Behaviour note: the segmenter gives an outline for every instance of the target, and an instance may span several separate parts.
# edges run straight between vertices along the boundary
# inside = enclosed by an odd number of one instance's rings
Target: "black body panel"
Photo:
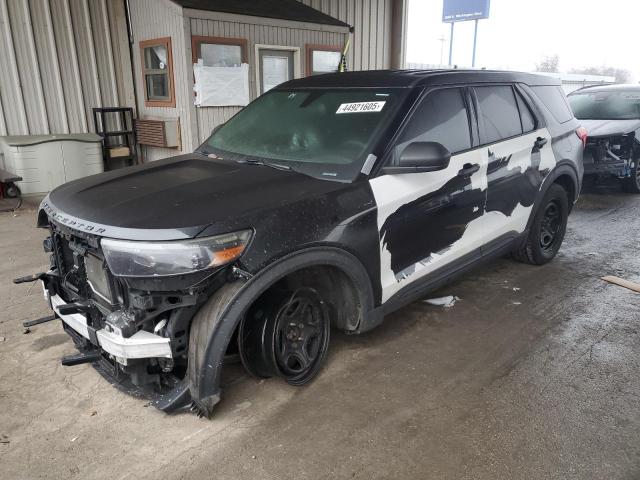
[[[447,249],[463,235],[469,223],[483,214],[486,195],[486,191],[479,189],[472,189],[470,177],[456,176],[436,191],[404,205],[387,218],[380,231],[380,237],[391,254],[391,266],[396,276],[406,273],[406,269],[421,261],[425,261],[433,254]]]
[[[378,284],[379,266],[375,204],[368,182],[344,183],[316,179],[299,173],[264,166],[216,160],[197,154],[191,154],[89,177],[65,184],[52,192],[44,202],[56,215],[53,220],[74,228],[107,237],[135,240],[175,240],[197,236],[204,237],[249,228],[255,230],[251,245],[241,260],[241,267],[254,274],[272,261],[296,250],[316,245],[335,245],[355,254],[366,267],[374,285]],[[72,223],[72,218],[82,219],[81,227]]]
[[[349,182],[317,178],[275,165],[229,161],[195,153],[84,178],[56,188],[43,202],[38,223],[50,230],[54,261],[44,288],[68,302],[82,300],[96,310],[88,325],[97,330],[108,325],[122,326],[122,332],[145,330],[170,339],[171,359],[146,359],[126,365],[115,360],[108,365],[137,379],[134,385],[148,385],[174,374],[171,390],[157,406],[167,411],[184,407],[189,401],[207,416],[220,397],[220,375],[226,353],[238,337],[237,328],[258,301],[281,289],[294,291],[330,271],[327,302],[341,318],[333,325],[349,333],[362,333],[378,325],[386,314],[409,303],[486,258],[509,251],[527,237],[531,223],[517,207],[531,207],[533,213],[549,185],[558,180],[576,200],[580,188],[582,144],[575,134],[576,120],[558,125],[539,105],[527,85],[560,85],[554,78],[510,72],[441,70],[437,71],[377,71],[321,75],[293,80],[276,88],[286,89],[403,87],[403,102],[362,155],[372,162],[365,168],[359,164]],[[457,156],[459,164],[432,183],[396,181],[382,169],[404,125],[411,120],[417,101],[433,87],[446,85],[462,86],[470,129],[470,150],[474,150],[470,163]],[[91,291],[84,260],[88,253],[104,260],[108,249],[103,237],[134,241],[173,241],[214,236],[241,230],[251,230],[237,255],[183,275],[134,277],[108,275],[113,305],[101,304]],[[471,86],[484,83],[511,84],[529,101],[538,119],[534,144],[505,136],[500,141],[517,140],[513,149],[499,148],[484,139]],[[490,221],[460,241],[471,222],[493,211],[509,217],[518,214],[496,234]],[[433,254],[449,250],[452,255],[444,262],[410,279],[411,273]],[[524,165],[529,154],[531,167],[513,167],[512,158]],[[77,288],[77,294],[69,295],[65,285]],[[543,157],[550,169],[538,170]],[[470,181],[473,174],[479,172],[480,182]],[[110,272],[108,255],[102,265]],[[462,252],[454,250],[469,239]]]

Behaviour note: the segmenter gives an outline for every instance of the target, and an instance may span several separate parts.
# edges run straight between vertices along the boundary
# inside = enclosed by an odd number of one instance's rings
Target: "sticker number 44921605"
[[[381,111],[386,102],[384,101],[373,101],[371,102],[364,102],[344,103],[339,106],[335,114],[350,113],[378,112]]]

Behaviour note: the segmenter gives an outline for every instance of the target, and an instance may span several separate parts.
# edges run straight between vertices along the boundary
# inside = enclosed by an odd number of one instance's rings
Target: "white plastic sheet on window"
[[[246,106],[249,102],[249,66],[245,63],[237,67],[216,67],[204,66],[201,60],[196,64],[194,64],[194,75],[195,81],[194,90],[196,94],[195,99],[195,105],[200,107],[219,106]]]

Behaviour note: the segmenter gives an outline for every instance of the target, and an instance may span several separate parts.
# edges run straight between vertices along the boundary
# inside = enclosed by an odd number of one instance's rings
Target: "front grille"
[[[86,278],[83,271],[83,264],[78,254],[71,249],[69,240],[60,234],[52,234],[52,241],[54,249],[55,262],[60,274],[61,283],[64,288],[76,295],[86,298]]]
[[[67,239],[60,235],[56,235],[54,240],[55,244],[58,248],[58,258],[60,261],[58,266],[63,274],[66,274],[74,269],[74,257],[73,252],[69,246],[69,243]]]

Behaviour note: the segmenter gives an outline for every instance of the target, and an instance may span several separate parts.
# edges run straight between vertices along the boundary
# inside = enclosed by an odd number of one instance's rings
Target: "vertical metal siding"
[[[121,38],[127,36],[123,0],[0,0],[0,104],[0,135],[19,135],[55,133],[75,133],[92,131],[91,108],[98,106],[133,106],[133,97],[127,93],[131,88],[130,74],[125,78],[129,61],[128,50],[124,56],[120,50]]]
[[[34,33],[35,47],[41,77],[41,81],[50,131],[55,132],[68,133],[69,131],[62,87],[62,81],[59,62],[57,60],[56,44],[54,39],[52,21],[49,3],[41,0],[31,0],[29,2]]]
[[[51,5],[54,33],[54,37],[63,79],[62,86],[70,132],[86,132],[88,128],[88,123],[84,106],[85,100],[81,86],[81,82],[79,66],[79,60],[76,49],[70,11],[69,0],[51,0]]]
[[[75,39],[76,48],[81,81],[81,86],[85,100],[85,113],[87,118],[91,120],[92,114],[92,108],[103,106],[97,70],[97,62],[90,22],[88,0],[70,0],[70,5],[71,17]]]
[[[29,131],[37,131],[41,133],[49,133],[46,111],[42,91],[41,79],[37,61],[33,39],[33,34],[28,3],[22,0],[9,0],[8,5],[11,32],[13,37],[13,44],[19,77],[22,88],[23,98]]]
[[[94,49],[94,55],[96,59],[97,75],[99,89],[101,93],[102,103],[110,106],[118,103],[117,83],[115,77],[115,72],[110,27],[106,5],[104,1],[93,1],[87,0],[88,2],[91,23],[90,27],[92,34]]]
[[[133,75],[131,68],[128,33],[126,27],[126,12],[121,2],[118,0],[117,4],[111,1],[106,2],[107,8],[107,17],[109,21],[109,27],[112,46],[112,50],[114,73],[118,95],[118,104],[130,106],[135,106],[135,99]]]
[[[351,47],[347,57],[348,65],[350,70],[390,69],[391,31],[392,7],[393,0],[298,0],[303,3],[349,24],[353,26],[355,30],[352,39]]]
[[[2,42],[5,48],[0,48],[0,65],[7,66],[0,69],[0,101],[3,111],[3,119],[5,133],[12,135],[16,135],[28,132],[27,114],[24,103],[13,40],[8,8],[7,0],[0,0],[0,26],[2,29]]]

